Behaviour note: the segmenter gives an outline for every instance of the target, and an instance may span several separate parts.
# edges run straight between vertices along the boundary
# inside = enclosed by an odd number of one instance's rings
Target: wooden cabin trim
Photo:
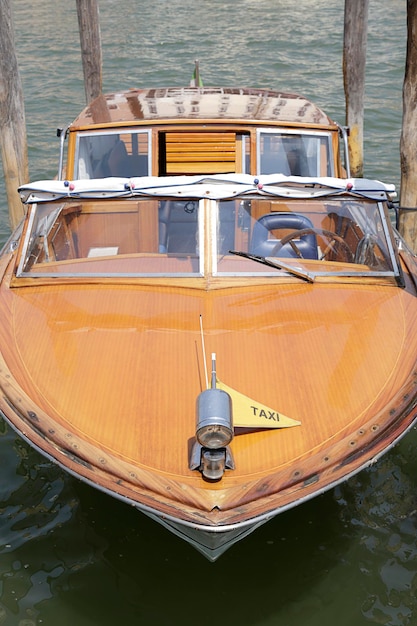
[[[68,143],[66,155],[65,174],[65,178],[72,179],[74,175],[75,161],[76,146],[77,138],[77,133],[70,130],[68,137]]]
[[[42,263],[38,274],[32,276],[28,273],[18,277],[14,273],[9,286],[13,288],[36,287],[55,285],[90,285],[94,284],[112,287],[127,285],[142,287],[154,287],[156,291],[161,289],[182,288],[197,290],[225,290],[229,289],[251,291],[256,288],[287,285],[292,284],[303,284],[302,279],[289,275],[263,275],[240,276],[216,275],[208,274],[204,277],[196,276],[182,276],[168,275],[163,277],[150,275],[146,276],[115,273],[104,276],[99,273],[84,274],[78,273],[77,267],[85,263],[86,259],[72,259],[74,260]],[[362,274],[355,276],[353,273],[347,276],[315,276],[313,284],[334,285],[332,286],[353,285],[366,288],[373,287],[377,290],[383,287],[400,288],[395,276],[371,276],[367,277]],[[57,269],[55,276],[41,275],[44,268],[53,272],[53,268]],[[68,274],[74,275],[65,275],[64,269],[68,269]],[[107,260],[111,261],[113,257],[108,257]],[[107,259],[102,256],[102,261]],[[342,266],[339,271],[344,271]]]
[[[342,163],[341,158],[341,154],[343,150],[343,147],[340,142],[339,131],[336,133],[331,133],[331,140],[334,157],[335,177],[346,178],[346,172]]]
[[[225,127],[236,130],[248,130],[259,127],[286,128],[297,130],[313,130],[328,132],[339,133],[339,127],[335,124],[321,124],[307,123],[292,121],[281,121],[265,119],[259,119],[249,120],[244,118],[222,119],[214,118],[200,119],[179,119],[174,121],[170,118],[162,118],[153,120],[141,120],[113,122],[107,122],[95,124],[90,124],[78,126],[72,124],[69,129],[69,135],[75,135],[80,132],[91,132],[107,130],[116,130],[142,128],[156,129],[155,131],[176,129],[193,130],[198,126],[208,131],[217,127],[220,130]]]
[[[165,159],[166,175],[197,173],[203,171],[207,173],[222,173],[232,171],[241,171],[236,169],[237,162],[236,151],[237,136],[235,132],[225,132],[221,133],[205,131],[201,132],[165,132]]]
[[[71,179],[74,175],[77,135],[82,132],[95,134],[108,130],[122,133],[142,129],[151,131],[150,143],[152,175],[161,175],[161,157],[165,162],[165,155],[160,154],[160,136],[177,137],[178,157],[177,166],[169,166],[169,157],[173,155],[173,145],[167,145],[166,171],[163,175],[204,173],[211,174],[242,171],[242,155],[239,151],[240,135],[249,136],[250,154],[250,173],[257,173],[257,131],[263,129],[284,130],[330,133],[334,159],[333,165],[335,176],[341,171],[339,148],[339,126],[325,126],[316,124],[284,123],[267,120],[236,120],[208,119],[206,120],[180,120],[174,125],[171,120],[157,120],[150,126],[147,120],[128,124],[124,122],[79,128],[70,127],[67,155],[67,176]],[[204,141],[199,147],[195,139],[197,135]],[[323,166],[325,175],[327,176],[327,159]],[[201,171],[201,164],[205,165],[205,172]],[[230,150],[226,150],[228,143]]]

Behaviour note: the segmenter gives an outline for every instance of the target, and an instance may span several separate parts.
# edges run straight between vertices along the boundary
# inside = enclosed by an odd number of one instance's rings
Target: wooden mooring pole
[[[82,60],[86,98],[87,104],[100,95],[102,90],[102,65],[101,42],[98,0],[76,0],[80,36]]]
[[[346,107],[346,124],[350,128],[348,142],[351,176],[358,177],[363,177],[363,129],[364,107],[365,77],[368,12],[369,0],[345,0],[344,29],[343,72]]]
[[[1,154],[9,211],[10,227],[15,228],[20,221],[24,213],[23,207],[17,190],[19,186],[29,181],[29,174],[24,103],[23,94],[15,49],[13,23],[11,5],[11,0],[0,0],[0,136]]]
[[[403,118],[400,148],[401,179],[400,188],[400,206],[399,217],[399,229],[405,240],[413,251],[417,253],[417,0],[407,0],[407,45],[405,73],[403,87]]]

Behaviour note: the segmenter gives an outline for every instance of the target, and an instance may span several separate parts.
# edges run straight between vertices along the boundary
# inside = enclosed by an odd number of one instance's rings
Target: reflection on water
[[[417,495],[415,487],[416,470],[415,449],[416,434],[414,431],[397,449],[395,454],[387,455],[377,466],[349,481],[347,487],[342,487],[336,490],[335,495],[342,507],[340,513],[347,526],[353,526],[357,529],[359,540],[349,551],[353,564],[357,567],[361,575],[364,592],[361,602],[361,613],[372,623],[396,625],[412,624],[416,609],[417,573],[416,567],[417,549],[416,539],[417,533]]]
[[[211,626],[215,622],[243,626],[364,626],[370,624],[412,626],[417,610],[417,471],[415,430],[379,463],[337,489],[271,521],[212,564],[180,540],[129,507],[83,485],[43,459],[1,423],[0,442],[2,477],[0,492],[0,624],[22,626],[102,626],[136,624]],[[186,84],[190,80],[194,59],[199,57],[205,84],[274,87],[303,93],[319,104],[335,119],[344,124],[344,103],[341,70],[343,3],[320,0],[212,0],[205,2],[150,0],[100,0],[105,92],[130,87]],[[32,0],[32,3],[13,2],[18,50],[25,97],[32,179],[53,176],[57,168],[58,143],[54,130],[74,118],[84,102],[75,2]],[[401,93],[405,48],[405,3],[401,0],[370,0],[365,132],[366,174],[398,184]],[[0,175],[0,237],[4,242],[8,229],[3,179]]]
[[[370,623],[402,626],[408,624],[416,608],[417,573],[417,508],[415,448],[417,433],[413,432],[376,466],[358,475],[337,489],[275,519],[229,551],[214,564],[208,562],[189,546],[132,508],[91,489],[52,466],[4,428],[0,447],[7,457],[0,509],[0,575],[1,585],[0,624],[51,624],[104,625],[134,623],[195,626],[197,614],[199,624],[209,626],[220,614],[222,623],[245,625],[326,626],[337,624],[360,626]]]
[[[246,625],[327,626],[335,624],[362,626],[370,623],[402,626],[413,623],[411,617],[416,610],[417,572],[417,509],[415,448],[417,433],[413,431],[399,446],[376,465],[336,489],[276,518],[230,550],[213,565],[185,543],[132,508],[80,483],[46,461],[4,427],[0,443],[7,461],[0,505],[0,579],[1,583],[0,624],[100,625],[140,623],[164,625],[179,624],[194,626],[198,615],[198,623],[209,626],[221,615],[222,623]]]

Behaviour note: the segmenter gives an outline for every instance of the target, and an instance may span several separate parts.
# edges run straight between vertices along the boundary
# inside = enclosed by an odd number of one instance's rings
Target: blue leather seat
[[[168,249],[168,227],[170,218],[171,206],[171,201],[164,201],[160,203],[159,210],[159,253],[167,253]]]
[[[196,254],[198,227],[198,201],[175,201],[168,200],[161,202],[159,209],[159,253],[175,253]]]
[[[283,230],[287,231],[298,230],[309,228],[314,228],[310,219],[301,214],[278,212],[263,215],[255,224],[253,229],[250,246],[250,253],[255,255],[264,257],[271,256],[273,252],[280,240],[279,238],[272,238],[269,236],[271,231]],[[317,241],[315,233],[309,233],[294,239],[294,243],[304,258],[309,259],[318,259]],[[276,256],[289,258],[290,257],[296,258],[297,254],[288,242],[276,254]]]

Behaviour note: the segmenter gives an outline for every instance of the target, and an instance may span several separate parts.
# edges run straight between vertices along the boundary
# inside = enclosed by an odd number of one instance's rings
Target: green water
[[[413,430],[375,466],[328,493],[273,520],[211,564],[190,547],[131,508],[79,483],[39,456],[0,422],[0,623],[9,626],[211,625],[248,626],[364,626],[370,624],[413,626],[417,623],[417,433]],[[100,0],[105,92],[132,87],[188,84],[195,58],[199,58],[204,84],[271,87],[300,92],[318,103],[335,119],[344,124],[344,104],[341,58],[343,34],[343,0],[212,0],[203,2],[152,0]],[[16,42],[24,90],[32,179],[52,177],[57,171],[58,142],[54,130],[70,121],[85,104],[75,3],[62,0],[14,0]],[[399,145],[402,106],[401,95],[405,52],[406,0],[370,0],[365,129],[365,174],[399,184]],[[4,240],[9,232],[3,182],[0,177],[0,236]]]

